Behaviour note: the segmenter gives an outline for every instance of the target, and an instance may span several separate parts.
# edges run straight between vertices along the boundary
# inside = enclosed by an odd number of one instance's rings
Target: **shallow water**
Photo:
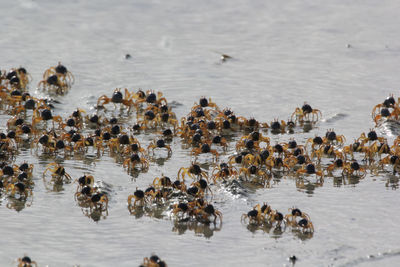
[[[270,135],[272,144],[294,138],[300,143],[331,128],[347,137],[347,144],[374,126],[371,116],[372,108],[392,93],[398,98],[400,45],[397,30],[400,20],[397,13],[400,4],[396,1],[357,1],[350,4],[345,1],[316,2],[312,1],[167,1],[115,1],[110,5],[109,1],[20,1],[3,1],[0,32],[1,69],[23,66],[32,74],[31,93],[42,97],[47,95],[34,89],[45,69],[61,61],[75,76],[76,81],[68,94],[55,97],[62,104],[56,104],[55,114],[66,116],[79,106],[91,114],[99,96],[110,95],[116,87],[162,91],[168,100],[175,103],[173,111],[180,117],[185,116],[201,96],[211,97],[221,108],[230,107],[237,114],[269,123],[276,118],[286,120],[294,110],[305,102],[322,111],[323,118],[311,132],[292,135]],[[163,162],[150,162],[149,172],[133,177],[124,171],[121,163],[106,155],[98,159],[93,153],[81,158],[58,159],[74,179],[88,173],[108,184],[110,193],[109,215],[97,222],[85,216],[73,198],[77,184],[66,184],[59,193],[46,189],[41,174],[53,159],[36,155],[34,150],[26,150],[17,155],[16,164],[25,161],[34,164],[34,196],[32,205],[19,211],[6,207],[9,200],[1,198],[0,266],[14,266],[17,258],[27,254],[41,266],[112,266],[127,266],[138,265],[154,252],[171,266],[240,266],[291,265],[287,258],[296,254],[296,266],[351,266],[396,265],[400,255],[399,234],[397,230],[399,198],[399,179],[385,172],[373,177],[369,172],[365,179],[342,182],[328,178],[322,187],[297,189],[294,179],[284,177],[270,188],[253,190],[247,189],[241,194],[235,194],[221,186],[213,186],[215,205],[224,215],[221,229],[200,228],[175,231],[174,224],[166,213],[162,219],[145,216],[137,218],[128,212],[126,198],[137,188],[144,188],[156,177],[164,174],[175,178],[180,167],[188,167],[192,159],[188,150],[182,148],[179,138],[174,138],[172,157]],[[311,216],[315,229],[314,236],[303,240],[289,229],[280,235],[259,230],[251,232],[240,221],[240,217],[255,205],[265,201],[282,212],[293,206],[299,207]],[[376,129],[392,143],[398,132],[398,126],[384,125]],[[219,58],[221,52],[234,57],[222,64]],[[146,147],[153,136],[144,135],[139,137]],[[5,127],[8,115],[1,115],[1,128]],[[128,52],[132,59],[124,59]]]

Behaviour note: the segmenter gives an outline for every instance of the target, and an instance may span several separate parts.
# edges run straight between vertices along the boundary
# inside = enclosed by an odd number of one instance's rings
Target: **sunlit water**
[[[270,136],[273,144],[294,138],[300,143],[333,127],[338,134],[346,135],[347,144],[374,126],[371,116],[372,108],[392,93],[398,98],[400,46],[398,32],[400,3],[396,1],[356,1],[350,4],[346,1],[188,1],[18,1],[2,1],[0,35],[1,69],[23,66],[32,74],[31,93],[44,98],[47,94],[34,90],[44,70],[60,61],[75,75],[76,82],[68,94],[55,98],[62,104],[55,104],[55,113],[66,117],[79,106],[91,114],[99,96],[110,95],[115,88],[161,90],[169,101],[175,103],[173,111],[180,117],[185,116],[201,96],[211,97],[221,108],[229,107],[237,114],[269,123],[275,119],[288,119],[294,110],[306,101],[323,112],[323,118],[311,132]],[[204,228],[175,231],[174,223],[165,212],[158,218],[145,216],[137,218],[128,212],[126,199],[137,188],[144,188],[162,173],[175,178],[180,167],[189,167],[192,159],[188,150],[182,148],[179,138],[174,138],[172,157],[163,162],[151,161],[149,171],[133,177],[124,171],[121,163],[106,155],[98,159],[94,153],[76,158],[58,159],[74,179],[88,173],[107,184],[110,192],[109,215],[97,222],[85,216],[74,199],[77,184],[65,184],[59,193],[45,187],[41,176],[47,164],[54,161],[29,149],[17,155],[16,164],[25,161],[34,164],[34,196],[32,205],[19,211],[5,207],[10,201],[2,197],[0,207],[0,266],[14,266],[18,257],[28,255],[41,266],[136,266],[154,252],[171,266],[276,266],[289,265],[288,256],[297,255],[296,266],[351,266],[396,265],[400,255],[398,224],[400,220],[398,178],[385,173],[375,176],[369,174],[363,179],[343,182],[327,178],[322,187],[297,189],[294,179],[284,177],[270,188],[253,190],[244,188],[242,194],[235,194],[221,186],[213,186],[215,206],[224,214],[221,228]],[[288,229],[283,234],[258,230],[251,232],[239,219],[256,204],[266,201],[274,208],[286,213],[287,209],[295,206],[310,214],[315,227],[313,238],[304,238]],[[392,142],[397,133],[384,125],[376,130]],[[229,54],[234,59],[220,63],[220,53]],[[146,147],[153,136],[143,135],[139,137]],[[8,116],[1,114],[1,128],[5,127]],[[234,143],[230,143],[230,152],[234,151]],[[125,60],[128,53],[133,57]]]

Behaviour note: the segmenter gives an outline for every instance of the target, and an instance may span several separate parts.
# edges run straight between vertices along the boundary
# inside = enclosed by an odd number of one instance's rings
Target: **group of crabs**
[[[0,196],[3,194],[7,196],[8,198],[7,208],[14,209],[18,211],[22,209],[26,206],[30,206],[32,202],[32,188],[34,184],[32,177],[33,177],[33,165],[25,162],[19,165],[14,164],[10,165],[5,162],[0,162]]]
[[[312,235],[314,231],[314,227],[308,214],[304,212],[297,208],[289,208],[289,214],[284,215],[277,210],[273,210],[269,204],[265,203],[261,207],[260,203],[253,207],[253,209],[246,213],[242,215],[242,221],[252,227],[262,228],[268,232],[272,228],[276,231],[284,231],[288,225],[290,227],[294,230],[298,230],[302,232],[300,233]]]
[[[167,267],[167,266],[166,262],[162,260],[156,255],[151,255],[150,257],[146,257],[143,259],[143,263],[138,266],[140,267]],[[28,256],[23,256],[25,257],[19,258],[17,259],[18,265],[18,267],[36,267],[38,266],[36,262],[37,261],[30,260],[32,259]]]
[[[28,199],[32,200],[32,191],[34,183],[32,180],[33,165],[25,162],[19,166],[12,164],[21,147],[25,146],[30,143],[33,144],[38,141],[36,137],[43,128],[37,127],[37,123],[43,120],[53,120],[53,124],[62,120],[57,116],[53,116],[51,110],[52,106],[47,99],[39,99],[30,95],[28,91],[28,86],[32,78],[25,68],[21,67],[6,71],[0,70],[0,108],[4,113],[12,116],[7,122],[7,133],[0,132],[0,158],[1,162],[0,179],[0,194],[8,196],[8,202],[7,207],[19,210],[23,209]],[[38,85],[44,89],[52,90],[59,94],[64,93],[70,88],[74,81],[74,76],[60,62],[57,66],[51,67],[44,72],[43,79]]]
[[[278,176],[294,177],[299,188],[305,187],[305,183],[310,183],[309,178],[316,177],[315,185],[322,185],[326,176],[354,177],[365,178],[368,167],[372,173],[381,170],[388,164],[392,164],[394,174],[400,169],[400,136],[391,147],[385,138],[379,137],[374,130],[362,134],[351,144],[345,145],[346,138],[330,128],[324,136],[316,136],[307,140],[304,145],[298,144],[293,138],[286,142],[272,144],[266,133],[277,134],[293,133],[301,130],[310,131],[321,117],[321,112],[306,103],[295,110],[287,121],[275,119],[268,123],[262,123],[253,118],[238,116],[229,108],[221,109],[210,99],[203,97],[192,107],[186,116],[178,120],[162,93],[150,90],[131,92],[127,89],[115,89],[111,96],[103,95],[98,98],[95,114],[87,115],[85,111],[78,108],[65,118],[53,115],[53,105],[49,100],[32,97],[27,90],[31,77],[23,67],[0,72],[0,109],[12,116],[7,122],[7,133],[0,133],[0,156],[3,162],[1,177],[3,191],[12,197],[17,195],[24,199],[32,195],[32,182],[27,182],[30,176],[14,166],[12,175],[7,166],[14,160],[19,148],[27,145],[36,151],[49,155],[72,155],[93,152],[100,156],[106,153],[121,161],[122,165],[130,173],[148,170],[150,157],[156,156],[155,150],[164,150],[168,160],[173,151],[169,144],[174,138],[179,138],[190,153],[192,160],[191,166],[180,168],[175,181],[163,175],[155,180],[144,190],[137,189],[133,194],[128,196],[128,209],[133,214],[137,214],[139,209],[144,210],[155,205],[167,205],[177,222],[194,221],[208,224],[222,221],[222,213],[213,207],[211,186],[232,181],[238,181],[268,188]],[[91,215],[93,211],[108,214],[108,194],[94,185],[94,178],[88,174],[79,179],[75,198]],[[60,63],[46,70],[38,86],[52,93],[65,94],[74,82],[74,76]],[[397,119],[399,105],[391,95],[381,104],[374,107],[372,114],[375,122],[381,122],[384,118]],[[72,181],[63,166],[57,163],[50,163],[45,172],[51,171],[51,179],[45,180],[56,185]],[[273,213],[261,215],[256,214],[256,219],[247,213],[250,222],[261,220],[276,223],[279,216]],[[212,171],[203,171],[198,163],[202,155],[210,155]],[[155,134],[153,140],[145,147],[138,139],[143,132]],[[313,229],[308,216],[303,218],[296,224],[306,231]],[[110,118],[106,116],[119,107],[124,115]],[[231,143],[236,141],[235,154],[228,155]],[[133,123],[125,120],[133,114],[137,120]],[[188,185],[185,180],[186,175],[193,180]],[[361,160],[367,164],[360,164],[357,160]],[[20,175],[29,177],[19,179]]]

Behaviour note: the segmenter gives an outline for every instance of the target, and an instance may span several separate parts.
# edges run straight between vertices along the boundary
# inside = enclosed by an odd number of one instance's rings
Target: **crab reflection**
[[[187,230],[192,231],[194,231],[195,235],[198,236],[203,236],[207,238],[211,238],[214,234],[214,232],[217,232],[221,230],[222,226],[222,224],[212,223],[202,223],[197,221],[181,220],[179,221],[174,221],[174,225],[172,229],[173,232],[177,232],[180,235],[184,234]]]
[[[25,208],[26,207],[30,207],[32,204],[32,197],[28,198],[30,199],[28,202],[28,199],[23,197],[18,198],[11,196],[10,196],[7,198],[8,202],[6,206],[9,209],[13,209],[19,212]]]
[[[108,215],[108,209],[105,210],[101,208],[86,208],[82,207],[82,213],[89,218],[96,222],[100,221],[102,219],[106,219]]]
[[[311,181],[305,178],[297,178],[296,181],[296,187],[297,187],[299,191],[303,191],[308,194],[311,195],[313,194],[315,189],[318,187],[322,187],[324,182],[324,179],[322,178],[318,178],[314,181]]]
[[[281,238],[281,237],[284,232],[286,228],[286,224],[285,223],[280,225],[274,225],[270,223],[257,224],[251,223],[252,224],[248,224],[246,228],[251,232],[254,234],[256,231],[260,230],[267,234],[268,234],[273,238],[277,239]]]
[[[298,238],[303,241],[308,240],[312,238],[314,234],[314,232],[308,232],[300,230],[302,229],[297,229],[293,228],[292,231],[293,234]]]
[[[334,176],[333,179],[333,183],[335,187],[339,187],[349,185],[353,185],[353,186],[359,183],[362,178],[358,176],[352,175],[348,176]]]
[[[161,156],[153,156],[149,157],[150,161],[155,163],[160,166],[163,166],[165,163],[167,161],[172,157],[170,156],[165,157]]]
[[[144,216],[152,217],[158,219],[163,219],[165,216],[163,214],[165,210],[165,206],[163,205],[154,205],[152,206],[137,206],[133,208],[129,208],[128,206],[128,209],[131,215],[135,216],[135,219],[138,219]]]
[[[399,177],[394,175],[388,175],[387,178],[385,185],[388,188],[392,188],[390,189],[395,190],[399,188]]]

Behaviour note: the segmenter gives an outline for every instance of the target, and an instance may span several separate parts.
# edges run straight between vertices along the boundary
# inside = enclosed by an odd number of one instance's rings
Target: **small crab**
[[[300,209],[296,208],[290,208],[289,211],[290,213],[286,215],[285,214],[285,219],[287,223],[293,226],[296,226],[297,224],[297,223],[296,219],[299,217],[303,219],[305,219],[310,220],[310,219],[309,215],[301,211]]]
[[[311,152],[311,158],[317,157],[318,162],[320,162],[322,157],[325,155],[329,157],[333,157],[334,159],[338,158],[342,158],[343,159],[345,157],[343,153],[338,149],[336,149],[334,145],[327,144],[323,144],[317,149]]]
[[[314,228],[313,224],[310,220],[309,218],[303,218],[297,222],[297,225],[302,229],[303,233],[310,232],[308,233],[312,233],[314,232]]]
[[[163,176],[162,174],[161,178],[157,177],[153,180],[153,186],[158,187],[164,188],[167,187],[172,187],[172,182],[170,178],[166,176]]]
[[[17,193],[19,194],[20,198],[28,198],[28,197],[33,195],[32,190],[25,185],[24,183],[18,182],[16,183],[9,183],[6,188],[6,193],[8,194],[9,192],[9,195],[14,197],[16,194]]]
[[[299,176],[302,174],[306,174],[309,175],[316,174],[314,175],[321,177],[319,178],[323,178],[323,172],[321,171],[317,171],[315,165],[311,163],[310,163],[305,166],[303,165],[301,169],[297,170],[296,175]]]
[[[275,225],[275,228],[280,228],[282,224],[283,223],[286,227],[286,221],[282,213],[281,213],[276,210],[272,210],[268,215],[266,221],[272,225]]]
[[[147,155],[147,151],[143,148],[141,146],[139,141],[135,138],[134,138],[130,141],[130,145],[126,146],[123,151],[123,154],[142,153],[140,154]]]
[[[281,157],[278,157],[270,156],[265,160],[265,164],[267,168],[271,171],[274,167],[276,170],[289,171],[290,169],[290,168],[284,161]]]
[[[226,151],[228,146],[227,143],[226,139],[223,137],[219,135],[215,135],[211,140],[212,144],[218,145],[222,146],[223,150]]]
[[[53,123],[53,130],[55,127],[54,122],[57,122],[60,126],[62,123],[62,118],[59,116],[54,116],[49,108],[46,108],[42,110],[41,111],[37,109],[34,112],[32,118],[32,127],[35,127],[38,122],[43,121],[47,122],[47,121],[51,120]]]
[[[202,108],[206,108],[207,107],[215,109],[217,111],[219,111],[219,109],[217,105],[209,97],[208,101],[206,97],[201,97],[199,100],[199,104],[194,103],[196,104],[192,107],[192,110],[194,110],[200,107]]]
[[[163,148],[167,149],[168,153],[168,157],[170,157],[172,155],[172,151],[170,146],[166,144],[164,139],[161,138],[156,141],[152,141],[149,145],[147,149],[148,152],[151,148],[151,150],[154,155],[154,149],[159,148]]]
[[[299,122],[302,123],[307,121],[316,122],[317,122],[320,117],[322,117],[322,113],[317,109],[313,109],[309,104],[305,103],[304,104],[301,108],[297,107],[291,116],[291,120],[295,119],[295,122]],[[311,115],[311,119],[310,117]]]
[[[83,122],[81,118],[71,116],[65,120],[65,124],[64,121],[61,125],[61,128],[64,129],[67,127],[69,127],[71,129],[81,130],[83,127]]]
[[[211,216],[215,217],[214,218],[213,223],[216,223],[217,218],[219,218],[220,224],[222,224],[222,214],[220,211],[216,210],[212,204],[207,204],[202,208],[195,211],[196,219],[200,222],[205,223],[207,224],[211,222],[210,217]]]
[[[23,162],[20,166],[16,165],[14,165],[14,168],[16,168],[20,171],[27,173],[28,177],[32,177],[32,174],[34,166],[33,164],[28,164],[27,162]]]
[[[203,197],[206,192],[210,192],[210,193],[213,197],[213,194],[206,180],[204,179],[199,179],[199,180],[192,183],[191,186],[193,186],[197,187],[199,192],[198,192],[201,197]]]
[[[241,151],[243,148],[251,152],[251,151],[255,150],[259,150],[259,142],[255,141],[251,139],[248,139],[247,136],[243,136],[236,144],[236,151]]]
[[[50,171],[52,176],[52,180],[53,180],[56,182],[63,182],[65,178],[65,182],[70,182],[72,179],[70,175],[66,172],[64,167],[61,165],[55,162],[48,164],[43,174],[43,179],[48,171]]]
[[[95,192],[90,198],[90,208],[93,209],[93,208],[97,210],[104,211],[108,212],[108,204],[109,200],[107,194],[103,192]]]
[[[123,167],[128,169],[128,171],[129,171],[133,170],[136,166],[136,165],[140,164],[142,169],[143,170],[147,170],[149,166],[147,159],[142,156],[141,158],[138,153],[133,153],[131,156],[126,159],[123,163]]]
[[[31,260],[31,258],[27,256],[25,256],[21,258],[18,258],[18,267],[31,267],[35,266],[36,267],[38,266],[36,262]]]
[[[193,210],[190,205],[187,204],[189,203],[181,202],[180,203],[173,205],[172,209],[173,207],[172,213],[181,220],[183,221],[185,217],[185,215],[190,217],[190,214],[193,213]]]
[[[157,124],[161,126],[162,127],[169,126],[173,126],[174,132],[177,127],[178,123],[178,122],[175,118],[175,114],[171,112],[165,112],[161,113],[157,113],[156,118]]]
[[[265,217],[271,212],[271,208],[268,204],[264,203],[262,207],[258,204],[251,210],[246,214],[243,214],[241,218],[242,221],[245,221],[247,219],[249,220],[249,224],[253,224],[260,225],[264,223],[266,218]]]
[[[374,115],[373,118],[374,122],[377,127],[383,118],[390,119],[398,120],[400,113],[400,111],[398,107],[396,107],[392,112],[388,109],[390,108],[385,108],[381,109],[379,114]]]
[[[394,165],[393,166],[393,175],[395,175],[397,171],[398,173],[400,169],[400,160],[399,156],[395,155],[389,155],[384,158],[379,161],[381,162],[379,162],[382,168],[383,168],[383,165],[388,164]]]
[[[253,131],[248,135],[241,138],[241,139],[243,138],[253,140],[255,142],[265,142],[268,146],[270,143],[270,138],[268,137],[263,136],[259,131]]]
[[[239,175],[243,173],[244,173],[246,179],[251,178],[251,182],[253,182],[257,184],[260,184],[264,186],[268,185],[268,184],[272,177],[271,174],[270,174],[263,170],[259,167],[255,165],[252,165],[248,167],[242,167],[239,172]]]
[[[108,214],[108,204],[109,200],[107,195],[105,192],[99,191],[99,190],[88,185],[82,187],[81,191],[76,192],[75,195],[75,199],[80,202],[79,206],[89,207],[91,211],[96,210],[101,212],[106,211]]]
[[[21,100],[23,101],[19,106],[15,106],[12,112],[12,114],[18,114],[23,113],[24,117],[26,117],[28,109],[29,110],[33,110],[37,107],[39,106],[43,106],[43,107],[47,106],[46,101],[43,99],[38,99],[29,95],[28,93],[23,93],[22,96]]]
[[[211,149],[209,142],[206,142],[202,144],[199,144],[199,147],[195,148],[193,148],[192,153],[192,155],[198,156],[200,154],[210,153],[215,157],[215,161],[219,160],[218,159],[219,154],[215,149]]]
[[[297,165],[302,166],[302,165],[310,163],[311,161],[308,155],[298,154],[297,156],[293,155],[289,156],[290,157],[285,158],[284,163],[290,168],[288,169],[293,169],[293,167]]]
[[[77,182],[78,182],[77,192],[81,191],[85,186],[93,187],[94,181],[94,177],[91,175],[86,175],[86,174],[74,181]]]
[[[140,129],[153,129],[157,128],[158,124],[158,119],[155,117],[157,116],[152,110],[148,110],[142,115],[140,121],[139,119],[137,124],[139,125]]]
[[[364,178],[366,175],[366,170],[360,166],[358,162],[355,160],[351,161],[353,162],[349,162],[344,165],[343,169],[342,174],[347,176],[352,175],[359,176],[360,178]]]
[[[97,105],[99,107],[103,107],[107,104],[111,102],[115,105],[116,104],[121,104],[127,107],[128,107],[128,113],[130,112],[131,108],[134,104],[131,93],[126,89],[125,90],[125,97],[121,92],[121,88],[116,88],[118,89],[115,89],[111,97],[112,98],[110,98],[105,95],[103,95],[98,98]]]
[[[198,164],[193,163],[189,168],[181,167],[178,172],[178,178],[182,178],[181,179],[183,182],[184,180],[185,175],[187,175],[194,179],[199,179],[202,177],[208,180],[208,176],[207,173],[202,170]]]
[[[324,143],[323,138],[322,138],[319,136],[314,136],[316,137],[307,139],[305,146],[306,147],[307,147],[308,143],[312,143],[311,144],[312,151],[313,151],[320,148],[320,146]]]
[[[115,152],[119,153],[122,151],[130,150],[129,149],[130,145],[134,143],[137,143],[137,139],[124,133],[119,134],[117,137],[113,138],[111,138],[113,133],[112,131],[109,136],[110,138],[108,142],[108,145],[111,152]],[[115,133],[117,133],[119,130],[115,131],[113,132]]]
[[[30,75],[24,67],[19,67],[18,69],[14,68],[11,69],[5,76],[0,78],[0,82],[4,77],[11,87],[17,89],[26,90],[29,83],[32,79],[31,75]],[[0,76],[2,76],[1,73]]]
[[[145,102],[149,105],[153,105],[158,106],[167,105],[167,101],[165,97],[164,98],[162,92],[157,92],[157,94],[153,91],[151,90],[147,90],[144,98],[138,98],[135,105],[140,106],[138,105]]]
[[[239,124],[241,128],[243,128],[247,130],[256,131],[260,128],[268,128],[268,126],[266,123],[262,123],[258,122],[255,118],[251,117],[252,118],[247,119],[244,117],[240,116],[237,118],[238,124]]]
[[[205,119],[210,120],[211,118],[211,114],[210,110],[203,109],[202,107],[199,107],[191,111],[188,115],[189,116],[191,116],[197,119]]]
[[[381,137],[378,137],[378,136],[375,130],[371,129],[370,130],[367,135],[363,132],[357,140],[357,142],[360,142],[362,146],[363,145],[367,143],[371,143],[377,141],[381,142],[381,143],[385,142],[385,138]]]
[[[385,99],[382,103],[376,105],[373,109],[371,115],[374,120],[377,121],[376,118],[379,114],[382,115],[382,110],[384,109],[395,108],[396,106],[396,102],[393,96],[394,95],[391,95]]]
[[[155,255],[153,255],[149,258],[145,257],[143,261],[143,264],[139,266],[141,267],[167,267],[167,264],[163,261],[157,256]]]
[[[67,92],[69,88],[68,84],[60,79],[56,74],[50,76],[49,77],[42,80],[38,83],[38,88],[41,88],[45,90],[52,91],[58,94],[63,94]]]
[[[337,135],[333,129],[328,129],[326,133],[324,138],[323,139],[324,143],[329,143],[343,145],[343,144],[346,140],[347,139],[343,136],[345,135]]]
[[[282,119],[279,123],[278,119],[274,119],[270,124],[271,133],[275,134],[284,133],[285,133],[286,129],[286,122],[283,120]]]
[[[215,166],[211,174],[215,184],[216,182],[216,181],[220,179],[225,180],[231,177],[236,178],[238,174],[238,173],[235,167],[229,166],[228,164],[224,163],[220,163],[220,164]]]
[[[386,140],[387,139],[381,139],[384,141],[379,143],[378,142],[374,142],[370,145],[365,147],[363,151],[365,155],[364,158],[364,159],[369,161],[371,163],[375,161],[375,155],[378,155],[379,157],[380,158],[382,154],[392,154],[391,148],[389,146]]]
[[[346,159],[348,154],[350,155],[353,160],[354,158],[354,152],[365,152],[367,148],[365,145],[360,142],[356,140],[351,144],[343,147],[343,152],[346,157]]]
[[[343,168],[347,163],[340,158],[336,159],[333,163],[328,166],[326,170],[327,170],[328,175],[333,175],[332,173],[335,169],[339,169],[338,168],[343,170]]]
[[[134,193],[134,194],[128,196],[128,208],[129,210],[133,209],[137,207],[137,205],[142,206],[146,203],[145,195],[144,191],[141,190],[136,188],[136,190]],[[132,199],[134,199],[133,205],[132,203]],[[140,204],[137,204],[138,203]]]
[[[52,76],[52,75],[56,75],[58,77],[64,82],[70,86],[74,83],[74,77],[72,73],[63,65],[62,66],[61,62],[58,62],[58,65],[56,66],[51,67],[45,71],[43,75],[43,79],[45,80]]]

